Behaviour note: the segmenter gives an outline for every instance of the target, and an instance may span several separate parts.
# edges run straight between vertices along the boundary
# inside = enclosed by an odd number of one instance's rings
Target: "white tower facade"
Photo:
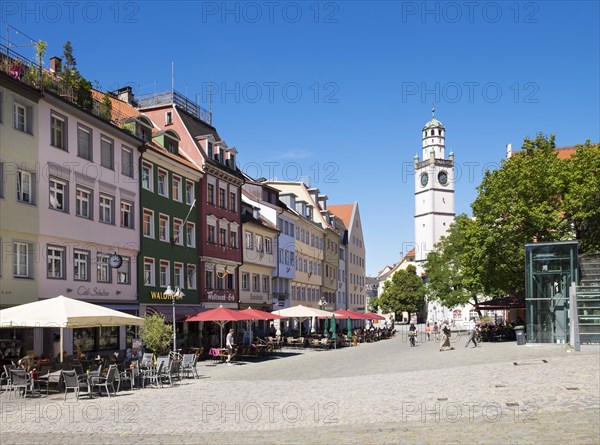
[[[455,178],[454,169],[454,155],[451,151],[446,159],[445,150],[445,127],[434,117],[435,109],[432,109],[432,119],[424,125],[422,132],[422,159],[416,154],[414,159],[415,173],[415,237],[416,249],[415,258],[419,275],[423,270],[423,265],[427,258],[427,254],[435,248],[435,244],[444,236],[455,218],[454,189]]]

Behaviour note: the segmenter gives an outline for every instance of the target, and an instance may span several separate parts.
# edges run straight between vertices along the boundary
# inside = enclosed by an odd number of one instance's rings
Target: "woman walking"
[[[444,351],[444,348],[449,348],[449,350],[454,350],[450,343],[451,332],[449,327],[447,321],[444,321],[441,331],[442,331],[442,337],[439,352]]]

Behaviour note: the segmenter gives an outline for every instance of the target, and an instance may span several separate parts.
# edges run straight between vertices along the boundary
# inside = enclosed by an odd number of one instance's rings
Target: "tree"
[[[410,313],[419,311],[424,307],[425,287],[423,281],[416,273],[416,269],[413,265],[409,265],[405,270],[398,270],[392,276],[391,280],[385,282],[382,294],[376,298],[373,304],[379,306],[385,313],[392,312],[396,314],[405,311]]]
[[[67,87],[69,96],[70,95],[73,101],[82,108],[86,110],[91,110],[93,105],[92,88],[92,84],[80,74],[77,68],[77,62],[73,52],[73,48],[70,41],[67,41],[63,48],[63,64],[61,70],[61,76]]]
[[[108,92],[104,94],[102,102],[100,106],[99,115],[101,118],[110,121],[112,114],[112,102],[111,102],[109,93]]]
[[[580,253],[600,252],[600,144],[591,144],[589,140],[584,144],[576,146],[576,153],[569,159],[565,161],[566,167],[567,188],[564,198],[563,210],[566,217],[570,222],[575,232],[575,238],[581,240]]]
[[[477,260],[479,253],[477,246],[473,241],[473,230],[476,223],[465,215],[459,215],[451,225],[446,236],[442,237],[435,250],[429,253],[424,267],[428,281],[426,287],[429,300],[438,301],[445,306],[450,308],[469,303],[473,305],[478,305],[478,296],[482,290],[480,279],[480,266]]]
[[[163,354],[167,351],[172,338],[172,330],[170,326],[166,324],[163,315],[155,314],[150,316],[145,317],[145,322],[140,331],[140,335],[144,343],[144,346],[157,354]]]

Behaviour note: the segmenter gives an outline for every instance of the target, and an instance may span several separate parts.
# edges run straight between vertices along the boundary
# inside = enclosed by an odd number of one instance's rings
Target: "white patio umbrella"
[[[145,319],[90,303],[65,297],[61,296],[21,305],[6,309],[0,311],[0,328],[31,327],[60,327],[60,358],[63,362],[63,328],[70,328],[133,325],[143,325]]]
[[[300,335],[301,337],[302,322],[308,319],[312,319],[314,317],[325,317],[329,318],[334,314],[331,312],[325,311],[315,308],[298,305],[292,307],[271,312],[274,314],[298,320],[300,327]]]

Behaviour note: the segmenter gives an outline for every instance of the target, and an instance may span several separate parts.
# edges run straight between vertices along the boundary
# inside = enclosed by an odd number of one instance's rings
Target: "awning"
[[[207,310],[201,305],[176,305],[175,313],[176,321],[185,321],[185,319],[200,312]],[[146,306],[146,314],[149,315],[156,314],[162,314],[167,322],[172,322],[172,316],[173,310],[171,305],[156,305],[152,306]]]
[[[111,309],[121,311],[135,311],[139,310],[139,304],[99,304],[100,306]]]
[[[525,302],[515,297],[510,296],[508,297],[502,297],[496,298],[477,304],[476,307],[482,310],[493,310],[514,309],[525,308]]]

